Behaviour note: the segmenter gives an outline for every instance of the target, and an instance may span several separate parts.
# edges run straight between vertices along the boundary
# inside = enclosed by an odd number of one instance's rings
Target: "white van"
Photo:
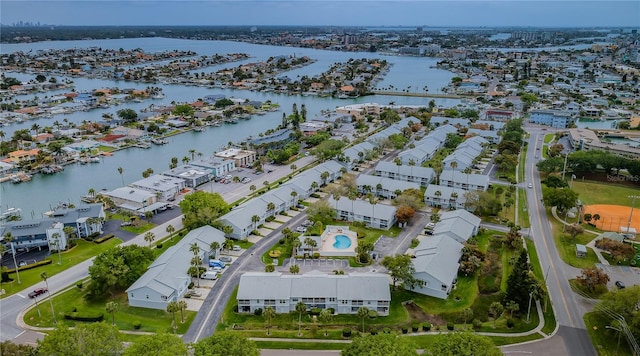
[[[241,251],[241,247],[238,245],[234,245],[232,249],[234,251]]]
[[[202,279],[211,280],[216,280],[218,275],[218,272],[214,271],[206,271],[206,272],[202,274],[200,278]]]

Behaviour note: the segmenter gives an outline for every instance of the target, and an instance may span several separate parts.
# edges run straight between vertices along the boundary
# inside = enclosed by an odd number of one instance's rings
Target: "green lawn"
[[[593,249],[587,248],[587,256],[583,258],[577,258],[575,250],[576,244],[581,244],[585,245],[593,239],[595,235],[586,232],[579,235],[573,240],[568,234],[562,232],[562,224],[556,220],[549,212],[548,217],[551,224],[555,244],[561,258],[566,263],[577,268],[583,268],[592,267],[599,261]]]
[[[517,224],[523,228],[530,227],[529,215],[528,210],[527,201],[526,196],[527,198],[527,191],[522,188],[518,188],[518,210],[519,208],[518,216],[518,220]]]
[[[74,286],[67,291],[54,295],[53,304],[58,322],[64,322],[67,326],[72,326],[79,322],[64,319],[64,314],[76,308],[78,313],[85,313],[96,314],[103,313],[105,320],[111,321],[111,315],[106,313],[105,306],[108,301],[114,301],[118,303],[118,310],[115,314],[115,324],[121,330],[135,330],[133,325],[136,321],[141,323],[140,331],[155,332],[159,331],[174,332],[171,326],[172,315],[162,310],[132,307],[128,306],[126,294],[122,293],[114,296],[108,300],[87,302],[84,298],[85,291]],[[26,313],[24,320],[29,325],[41,327],[53,327],[50,303],[46,300],[41,300],[38,307],[30,310]],[[177,334],[185,333],[197,312],[185,311],[185,323],[180,323],[180,313],[175,313],[178,324]],[[38,308],[42,314],[38,317]]]
[[[61,266],[58,263],[58,255],[56,254],[49,256],[53,263],[27,270],[19,271],[21,284],[17,285],[17,279],[15,273],[9,274],[15,281],[8,283],[1,283],[0,288],[4,289],[6,293],[2,295],[2,298],[9,296],[24,289],[28,289],[35,284],[42,281],[41,277],[41,273],[46,272],[49,277],[53,276],[106,250],[123,242],[115,237],[100,244],[83,240],[77,240],[77,246],[65,252],[61,252],[62,262]]]
[[[618,332],[615,330],[606,328],[607,325],[611,325],[611,319],[600,313],[594,312],[588,312],[584,317],[587,331],[595,348],[597,351],[599,356],[620,356],[633,355],[623,334],[620,339],[620,344],[618,347]]]
[[[547,144],[553,141],[555,137],[555,134],[546,134],[544,137],[544,143]]]
[[[529,255],[530,261],[534,274],[538,280],[543,281],[545,276],[543,274],[543,270],[538,257],[537,251],[534,244],[532,240],[528,239],[525,239],[526,244]],[[545,324],[542,331],[547,334],[551,334],[555,330],[556,324],[555,316],[553,312],[553,308],[550,307],[550,302],[548,295],[543,302],[541,301],[543,308]],[[544,309],[546,304],[546,310]]]
[[[123,230],[138,235],[143,233],[157,226],[150,222],[144,221],[140,225],[136,226],[130,225],[132,226],[124,226],[120,228]]]
[[[640,189],[631,188],[624,186],[617,185],[609,183],[597,182],[590,181],[574,180],[571,188],[579,194],[579,198],[584,205],[599,204],[606,204],[627,206],[631,206],[632,200],[627,196],[634,195],[638,195]]]

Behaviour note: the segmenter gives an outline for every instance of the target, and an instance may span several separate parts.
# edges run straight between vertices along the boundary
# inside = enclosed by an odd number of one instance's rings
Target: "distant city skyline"
[[[148,0],[108,1],[102,0],[33,1],[28,0],[1,0],[0,5],[0,24],[10,25],[20,21],[61,26],[66,25],[119,25],[167,25],[171,26],[188,25],[230,25],[263,26],[276,25],[305,26],[409,26],[456,27],[640,27],[640,1],[591,1],[587,0],[549,1],[510,0],[494,1],[476,0],[472,1],[390,0],[373,1],[369,0],[316,1],[296,0],[230,0],[206,1]]]

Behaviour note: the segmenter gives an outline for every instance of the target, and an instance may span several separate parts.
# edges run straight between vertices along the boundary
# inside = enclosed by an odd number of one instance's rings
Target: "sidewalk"
[[[588,233],[596,235],[596,238],[592,239],[589,243],[586,244],[586,247],[591,248],[595,253],[599,261],[604,265],[608,265],[610,264],[602,255],[600,250],[595,245],[596,239],[600,234],[600,233],[586,229],[584,231]],[[553,216],[556,220],[565,225],[572,225],[561,219],[557,214],[557,210],[554,205],[551,210]]]

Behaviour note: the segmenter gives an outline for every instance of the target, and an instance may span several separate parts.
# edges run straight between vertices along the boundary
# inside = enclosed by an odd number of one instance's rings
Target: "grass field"
[[[548,144],[549,143],[553,141],[555,137],[555,134],[546,134],[544,137],[544,143]]]
[[[609,183],[588,181],[574,180],[571,188],[579,194],[579,198],[584,205],[601,204],[606,204],[627,206],[631,206],[633,200],[628,196],[636,195],[640,195],[640,189],[636,189]]]
[[[587,247],[587,256],[583,258],[578,258],[576,255],[575,248],[576,244],[581,244],[585,245],[595,237],[595,235],[586,232],[579,235],[573,240],[567,233],[562,233],[562,224],[555,219],[549,211],[548,218],[552,226],[552,230],[556,247],[561,258],[566,263],[577,268],[585,268],[594,266],[594,264],[599,262],[598,258],[593,250]]]
[[[618,332],[615,330],[605,328],[611,323],[611,319],[599,313],[591,312],[584,315],[584,319],[587,331],[593,344],[598,352],[598,356],[623,356],[632,355],[624,335],[620,338],[620,343],[618,347]]]
[[[61,253],[62,264],[58,264],[58,255],[54,254],[49,257],[53,263],[27,270],[19,271],[21,284],[17,284],[16,273],[11,273],[10,276],[15,281],[8,283],[4,283],[0,284],[0,288],[5,289],[5,294],[2,295],[2,298],[9,296],[24,289],[28,289],[37,283],[42,281],[41,274],[45,271],[49,277],[53,276],[102,252],[123,242],[115,237],[100,244],[95,243],[82,240],[77,240],[77,246],[67,251]]]

